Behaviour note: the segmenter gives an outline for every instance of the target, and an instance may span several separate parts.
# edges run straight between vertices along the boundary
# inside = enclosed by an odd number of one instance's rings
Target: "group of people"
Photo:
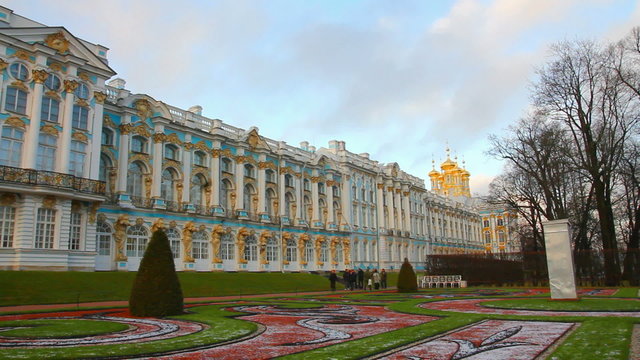
[[[377,269],[371,271],[368,269],[364,270],[361,268],[356,271],[355,269],[344,269],[342,276],[345,287],[345,290],[357,290],[359,289],[370,290],[387,289],[387,274],[384,268],[379,273]],[[336,284],[338,277],[335,270],[332,270],[329,278],[332,292],[336,290]]]

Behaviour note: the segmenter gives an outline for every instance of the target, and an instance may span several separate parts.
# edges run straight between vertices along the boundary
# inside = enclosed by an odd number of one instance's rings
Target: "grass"
[[[627,299],[603,298],[585,298],[575,301],[556,301],[548,299],[532,299],[515,299],[488,301],[482,302],[481,305],[486,307],[497,308],[519,309],[532,310],[569,311],[640,311],[640,301]]]
[[[35,338],[51,338],[66,337],[91,336],[127,330],[129,326],[125,324],[107,321],[86,320],[50,319],[41,320],[32,320],[10,321],[0,322],[0,335],[6,337]],[[4,330],[1,328],[10,328],[17,327],[16,329]]]
[[[0,271],[0,305],[54,304],[117,300],[128,300],[135,272],[55,272],[33,271]],[[213,272],[200,273],[192,272],[178,272],[184,297],[201,297],[313,291],[329,290],[329,281],[322,276],[305,273],[235,273]]]

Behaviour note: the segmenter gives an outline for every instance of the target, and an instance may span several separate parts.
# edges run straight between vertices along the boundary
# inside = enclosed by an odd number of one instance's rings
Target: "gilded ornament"
[[[39,84],[43,84],[45,82],[49,75],[47,71],[43,69],[34,69],[35,70],[32,70],[33,81]]]
[[[19,50],[13,55],[12,56],[20,59],[26,61],[33,63],[36,62],[31,58],[31,54],[23,50]]]
[[[45,96],[52,98],[56,100],[61,101],[61,98],[57,92],[52,90],[48,90],[45,92]]]
[[[173,133],[166,136],[165,141],[170,143],[178,145],[182,145],[183,143],[179,138],[177,134],[175,133]]]
[[[211,237],[212,259],[212,263],[222,263],[222,261],[219,257],[221,240],[221,236],[228,232],[222,227],[223,226],[219,224],[214,226],[212,230]]]
[[[100,213],[96,215],[98,216],[96,217],[98,222],[105,222],[107,219],[106,215],[104,213]]]
[[[48,35],[45,39],[45,43],[50,47],[56,50],[57,52],[62,54],[67,52],[69,50],[69,46],[70,42],[65,37],[61,30],[57,33]]]
[[[260,145],[261,141],[260,137],[257,132],[257,130],[253,129],[249,134],[247,138],[247,142],[252,150],[256,148]]]
[[[151,135],[151,131],[150,133],[149,128],[146,124],[142,123],[134,127],[135,126],[131,125],[132,126],[131,131],[132,132],[139,135],[146,137],[150,137]]]
[[[252,232],[243,227],[238,230],[238,231],[236,244],[238,248],[239,259],[238,262],[243,264],[248,262],[244,259],[245,241],[246,237],[252,235]]]
[[[177,222],[174,220],[172,220],[169,224],[169,228],[175,228],[177,226]]]
[[[116,244],[116,261],[126,261],[127,257],[125,251],[126,232],[126,228],[131,225],[128,218],[128,215],[124,214],[120,215],[114,224],[114,236]]]
[[[117,128],[117,127],[109,115],[105,114],[103,117],[103,125],[107,127],[113,128],[113,129]]]
[[[97,210],[98,210],[100,206],[100,202],[93,202],[90,208],[89,209],[89,217],[88,219],[91,224],[95,223]]]
[[[183,180],[181,179],[177,179],[176,182],[177,198],[179,203],[183,202],[182,201],[183,189]]]
[[[209,149],[204,141],[200,141],[192,146],[194,147],[194,148],[208,153]]]
[[[145,163],[145,165],[149,166],[148,164],[150,156],[147,154],[137,153],[135,153],[130,155],[129,160],[131,162],[137,161],[141,161]]]
[[[4,70],[8,67],[9,63],[4,60],[5,59],[0,59],[0,71]]]
[[[384,189],[384,184],[380,183],[381,184],[377,184],[377,189]]]
[[[16,127],[23,128],[23,130],[26,126],[25,122],[21,119],[20,118],[15,116],[12,116],[6,119],[4,124]]]
[[[310,178],[311,182],[313,183],[317,183],[322,181],[322,177],[321,177],[314,176]]]
[[[11,83],[12,88],[13,87],[15,87],[20,89],[26,92],[29,92],[29,88],[25,85],[23,81],[17,80],[16,80]]]
[[[394,188],[392,186],[388,186],[387,189],[389,192],[393,192]]]
[[[56,62],[52,62],[54,63],[49,64],[49,68],[52,70],[59,72],[62,71],[63,67],[62,64]]]
[[[409,196],[409,192],[408,191],[404,191],[406,192],[403,192],[404,197],[405,196]]]
[[[86,72],[82,72],[78,74],[78,76],[81,80],[85,81],[89,81],[89,76]]]
[[[89,107],[89,106],[88,102],[84,99],[79,98],[76,100],[76,104],[83,107]]]
[[[183,145],[185,150],[187,151],[191,151],[193,148],[193,144],[191,143],[184,143]]]
[[[64,80],[63,83],[63,85],[65,92],[69,93],[73,93],[77,88],[79,85],[79,83],[77,81],[73,80]]]
[[[162,218],[158,218],[152,225],[150,230],[151,230],[152,235],[155,231],[160,230],[164,230],[166,226],[165,225]]]
[[[244,156],[236,156],[235,159],[236,163],[241,164],[245,162],[248,158]]]
[[[0,205],[5,206],[11,206],[16,203],[17,198],[16,194],[10,193],[2,193],[0,196]]]
[[[59,132],[57,128],[51,125],[45,125],[41,127],[41,132],[57,137]]]
[[[302,178],[302,174],[301,172],[299,173],[294,173],[294,174],[298,179]]]
[[[168,167],[172,167],[179,171],[180,167],[181,169],[181,164],[179,161],[171,159],[165,159],[163,162],[163,166],[164,168]]]
[[[145,191],[145,195],[147,199],[150,199],[151,197],[151,191],[153,179],[151,174],[146,174],[145,176],[144,174]]]
[[[79,131],[75,131],[74,133],[73,131],[72,138],[75,140],[82,142],[88,142],[88,138],[86,134],[83,132]]]
[[[395,193],[398,194],[402,193],[401,192],[401,190],[399,189],[395,189]]]
[[[98,91],[94,92],[94,97],[97,103],[99,104],[103,104],[107,97],[107,95],[106,94],[102,92],[96,92]]]
[[[56,205],[57,200],[56,199],[54,196],[45,196],[43,199],[42,203],[42,207],[44,208],[53,209]]]
[[[221,153],[220,149],[212,149],[211,152],[212,157],[214,158],[218,158],[220,157],[220,153]]]
[[[71,204],[71,211],[74,212],[79,212],[81,209],[81,203],[79,201],[73,200]]]
[[[138,115],[143,119],[149,118],[152,113],[151,110],[151,105],[149,101],[145,99],[139,99],[134,102],[134,106],[136,110]]]
[[[163,133],[154,133],[152,136],[153,142],[156,143],[161,143],[165,141],[166,139],[166,135]]]

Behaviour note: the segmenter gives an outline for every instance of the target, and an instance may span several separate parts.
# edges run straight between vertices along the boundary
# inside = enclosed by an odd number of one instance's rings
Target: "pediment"
[[[61,62],[72,60],[75,62],[79,62],[81,66],[86,66],[91,67],[96,71],[102,73],[107,78],[116,74],[115,71],[108,66],[105,59],[98,56],[88,47],[96,47],[96,52],[99,46],[87,42],[76,37],[63,27],[31,27],[27,28],[0,28],[0,35],[5,35],[10,37],[19,41],[16,45],[27,51],[31,51],[35,52],[39,47],[43,47]]]

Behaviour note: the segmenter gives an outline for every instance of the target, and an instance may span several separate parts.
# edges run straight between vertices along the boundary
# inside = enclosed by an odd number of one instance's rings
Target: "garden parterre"
[[[390,291],[368,292],[341,292],[300,296],[280,296],[269,298],[248,298],[188,305],[187,314],[169,318],[135,318],[124,309],[103,309],[0,315],[0,358],[88,358],[259,359],[272,358],[319,359],[328,358],[345,359],[368,358],[401,359],[533,359],[540,356],[558,359],[619,359],[638,358],[631,351],[634,325],[640,324],[640,301],[634,297],[622,297],[616,289],[580,289],[580,302],[546,302],[548,289],[485,288],[481,289],[432,289],[410,294],[400,294]],[[515,301],[519,308],[511,308]]]

